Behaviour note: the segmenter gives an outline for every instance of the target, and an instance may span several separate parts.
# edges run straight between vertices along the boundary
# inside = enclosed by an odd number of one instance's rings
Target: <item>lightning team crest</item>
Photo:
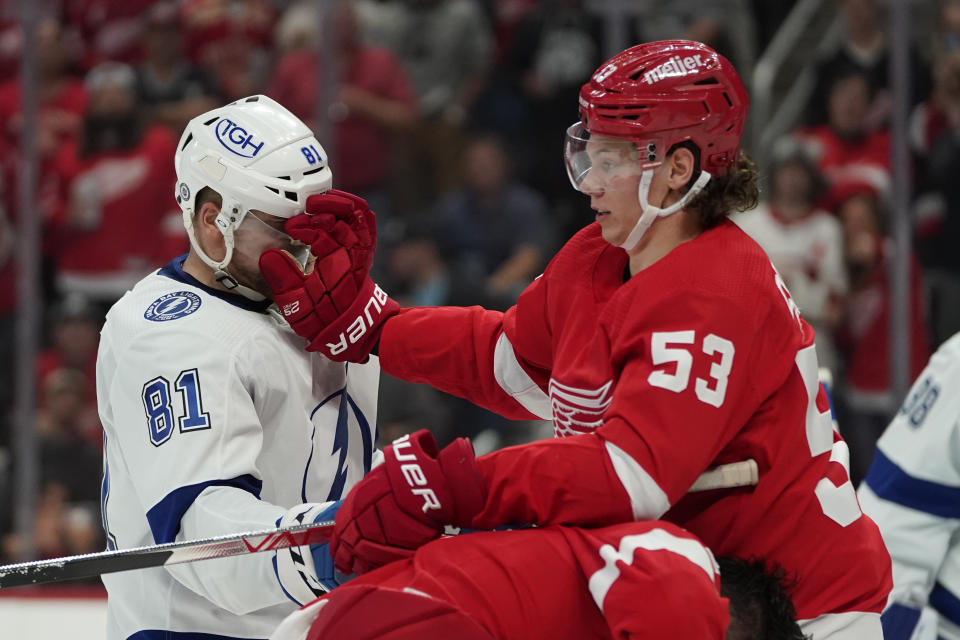
[[[166,294],[162,296],[149,305],[144,314],[145,319],[156,322],[163,322],[178,319],[193,313],[201,306],[201,299],[197,294],[187,291],[179,291]]]

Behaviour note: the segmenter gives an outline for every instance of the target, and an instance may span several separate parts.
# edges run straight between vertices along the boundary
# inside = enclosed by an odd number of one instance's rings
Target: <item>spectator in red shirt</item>
[[[960,164],[960,139],[957,134],[960,129],[960,49],[942,54],[937,60],[935,70],[936,84],[931,98],[915,109],[910,122],[910,138],[917,162],[916,183],[916,197],[913,209],[915,247],[923,268],[923,278],[929,298],[930,322],[933,347],[939,346],[960,329],[960,257],[956,250],[956,238],[960,236],[960,185],[956,184]],[[960,14],[960,2],[956,2],[956,11]]]
[[[193,64],[208,70],[213,74],[218,91],[227,99],[231,100],[257,93],[266,82],[270,66],[271,33],[277,13],[268,0],[184,0],[180,5],[180,17],[183,28],[187,56]]]
[[[54,158],[59,151],[78,137],[87,103],[87,92],[83,81],[67,74],[72,60],[66,43],[69,38],[59,22],[51,18],[43,18],[36,30],[38,61],[38,106],[34,138],[39,158],[37,207],[28,211],[20,212],[15,189],[21,155],[19,151],[23,121],[21,110],[21,85],[18,77],[0,84],[0,153],[0,181],[7,186],[0,190],[0,206],[6,209],[11,224],[15,224],[18,214],[40,215],[45,223],[49,222],[55,211],[55,195],[59,187],[58,176],[54,169]],[[46,257],[53,249],[48,235],[43,237],[43,251]],[[16,277],[12,275],[8,278],[11,286]]]
[[[888,20],[884,13],[884,3],[876,0],[838,0],[837,4],[844,31],[843,37],[838,39],[837,47],[816,61],[815,72],[816,83],[806,107],[805,122],[810,125],[821,125],[829,120],[829,91],[837,79],[850,73],[860,73],[869,83],[871,100],[864,116],[870,128],[875,128],[888,122],[892,105],[889,73],[890,63],[890,41],[885,31]],[[909,48],[909,64],[911,83],[909,99],[910,106],[917,104],[927,96],[931,85],[929,67],[912,44]],[[934,40],[927,35],[926,41]]]
[[[844,229],[846,259],[850,283],[850,294],[847,300],[844,320],[838,332],[837,345],[846,354],[846,365],[838,400],[839,424],[842,435],[849,445],[851,478],[856,485],[864,476],[872,459],[875,444],[898,406],[891,389],[890,322],[891,288],[888,271],[890,248],[883,234],[883,222],[880,201],[868,191],[849,196],[837,209]],[[923,369],[930,355],[929,332],[926,319],[919,264],[911,253],[910,278],[910,380],[915,379]]]
[[[936,59],[934,66],[934,87],[929,98],[919,105],[912,111],[909,122],[909,139],[912,150],[920,159],[926,156],[939,138],[960,126],[960,49],[943,53]]]
[[[335,168],[334,183],[336,188],[353,192],[380,208],[376,209],[382,231],[391,216],[387,195],[387,185],[391,172],[390,164],[392,135],[412,129],[417,119],[415,91],[399,59],[389,50],[364,44],[354,7],[347,1],[338,6],[332,16],[338,49],[334,55],[342,70],[337,101],[342,117],[334,126],[336,156],[330,163]],[[315,45],[318,21],[313,6],[301,4],[291,8],[279,23],[280,38],[291,49],[278,62],[266,92],[315,129],[318,61]]]
[[[136,64],[142,57],[142,44],[147,26],[142,18],[155,0],[72,0],[63,2],[67,24],[78,31],[85,46],[83,65],[84,69],[91,69],[104,61],[115,61],[130,64]]]
[[[884,196],[890,190],[890,136],[886,129],[869,130],[867,126],[867,114],[871,99],[871,90],[867,78],[862,73],[854,71],[838,76],[831,86],[828,98],[829,124],[798,130],[796,134],[800,142],[808,147],[828,182],[829,188],[823,205],[830,210],[836,210],[836,206],[849,195],[866,189]]]
[[[398,160],[396,164],[396,197],[405,210],[421,213],[439,197],[456,187],[462,178],[461,157],[466,145],[469,126],[473,124],[478,101],[488,84],[493,56],[493,32],[479,3],[474,0],[387,0],[365,3],[363,12],[365,35],[373,41],[388,47],[395,53],[406,71],[414,88],[421,118],[412,133],[405,136],[398,148]]]
[[[59,23],[52,19],[43,19],[37,27],[38,77],[39,82],[38,91],[39,106],[36,139],[39,152],[44,157],[52,155],[60,145],[78,134],[86,105],[87,97],[83,82],[66,74],[70,58],[64,43],[64,32]],[[21,86],[19,78],[15,77],[0,84],[0,135],[4,136],[10,145],[18,146],[22,128],[21,99]]]
[[[58,242],[56,253],[58,286],[62,292],[78,292],[104,305],[113,302],[148,271],[163,264],[187,246],[174,197],[175,178],[171,160],[177,143],[168,129],[160,125],[144,126],[140,120],[141,108],[137,101],[132,68],[118,63],[106,63],[91,71],[86,79],[91,101],[85,117],[81,141],[62,148],[56,163],[62,186],[55,219]]]

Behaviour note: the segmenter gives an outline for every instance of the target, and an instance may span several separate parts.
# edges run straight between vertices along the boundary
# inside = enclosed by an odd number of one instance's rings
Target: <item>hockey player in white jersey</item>
[[[960,394],[960,336],[959,332],[939,347],[913,385],[902,407],[878,442],[873,462],[858,494],[863,511],[877,523],[892,559],[894,586],[882,618],[885,640],[960,640]]]
[[[369,469],[374,452],[378,367],[375,359],[365,365],[343,365],[309,352],[271,304],[270,291],[259,274],[258,257],[267,248],[285,249],[305,262],[314,258],[282,231],[284,221],[309,209],[308,196],[329,190],[333,178],[324,151],[305,124],[266,96],[253,96],[198,116],[187,125],[176,152],[176,194],[190,238],[191,250],[142,280],[110,309],[102,334],[97,365],[97,397],[105,432],[102,510],[109,548],[127,548],[266,528],[308,520],[331,519],[340,498]],[[285,616],[335,583],[327,545],[300,548],[103,576],[108,593],[108,640],[266,638]]]

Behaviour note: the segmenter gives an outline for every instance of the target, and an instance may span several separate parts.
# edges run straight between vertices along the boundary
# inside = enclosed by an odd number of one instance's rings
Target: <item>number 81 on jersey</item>
[[[172,436],[174,425],[171,386],[169,381],[161,375],[145,383],[142,390],[142,400],[146,415],[151,443],[156,446],[163,444]],[[203,409],[198,370],[195,368],[181,371],[177,377],[173,386],[181,395],[183,409],[176,420],[181,433],[211,428],[210,414]]]

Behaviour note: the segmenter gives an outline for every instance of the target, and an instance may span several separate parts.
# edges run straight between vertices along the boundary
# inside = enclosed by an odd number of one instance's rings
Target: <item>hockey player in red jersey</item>
[[[593,530],[563,527],[471,534],[434,541],[419,549],[413,557],[387,565],[350,582],[288,617],[270,640],[420,640],[424,638],[456,638],[460,640],[628,640],[725,640],[799,640],[803,638],[780,576],[766,572],[762,563],[715,557],[691,534],[667,522],[631,522]]]
[[[580,93],[580,121],[568,129],[565,154],[571,182],[589,198],[596,220],[573,237],[505,314],[476,307],[400,309],[350,259],[370,241],[372,215],[363,200],[337,191],[316,199],[306,218],[290,220],[288,233],[312,245],[317,269],[306,275],[282,252],[265,251],[260,266],[291,326],[315,349],[336,360],[362,361],[377,347],[383,371],[409,381],[427,383],[513,418],[552,418],[559,438],[500,450],[475,460],[471,448],[458,442],[439,452],[426,433],[385,448],[386,462],[355,486],[339,513],[332,547],[340,570],[362,571],[400,556],[436,537],[447,524],[485,528],[512,523],[596,527],[634,520],[666,519],[691,531],[720,556],[762,557],[798,579],[794,599],[803,630],[817,640],[872,640],[883,637],[878,616],[890,588],[890,561],[874,523],[861,513],[847,470],[848,448],[833,428],[827,400],[819,384],[813,334],[763,250],[726,217],[731,210],[753,207],[757,198],[756,167],[739,148],[749,98],[730,62],[699,42],[667,41],[640,45],[620,53],[598,69]],[[696,477],[709,467],[747,459],[756,460],[760,481],[753,487],[685,495]]]

